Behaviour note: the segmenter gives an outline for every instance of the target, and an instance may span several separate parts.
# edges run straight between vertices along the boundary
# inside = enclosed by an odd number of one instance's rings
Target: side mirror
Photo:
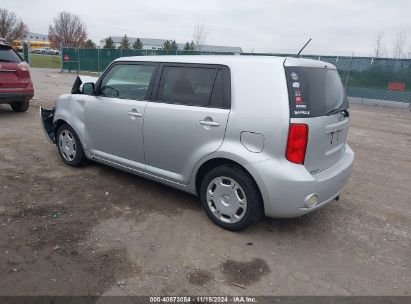
[[[91,83],[84,83],[82,87],[82,94],[90,95],[94,95],[95,89],[95,87],[94,83],[90,82]]]

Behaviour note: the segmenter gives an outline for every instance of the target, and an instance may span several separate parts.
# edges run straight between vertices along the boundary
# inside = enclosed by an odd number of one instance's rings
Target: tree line
[[[402,59],[411,58],[411,42],[409,45],[407,50],[407,36],[405,31],[397,32],[395,38],[392,42],[392,47],[391,52],[386,46],[384,35],[384,30],[379,30],[375,37],[374,44],[374,56],[377,58],[389,58],[387,57],[398,59]]]
[[[53,48],[60,48],[60,46],[78,48],[97,48],[96,44],[90,39],[89,40],[86,26],[77,15],[74,15],[67,12],[60,12],[49,26],[48,33],[48,38]],[[399,59],[406,58],[411,58],[411,43],[408,43],[406,32],[398,32],[392,44],[392,52],[388,51],[384,42],[384,31],[380,30],[377,34],[374,41],[374,56],[378,58],[391,57]],[[13,12],[6,9],[0,8],[0,37],[11,43],[15,40],[20,40],[25,37],[28,31],[28,26]],[[185,43],[183,50],[195,50],[200,51],[205,42],[207,36],[207,32],[203,25],[197,25],[194,30],[193,37],[193,41]],[[138,38],[131,46],[127,36],[124,36],[118,48],[125,49],[142,49],[143,45]],[[168,51],[173,51],[179,49],[175,40],[168,40],[163,43],[162,49]],[[104,48],[115,48],[115,43],[109,36],[105,42]]]
[[[95,43],[90,39],[88,37],[86,26],[78,16],[65,12],[60,12],[49,26],[48,33],[48,40],[50,41],[51,47],[58,48],[62,45],[68,47],[96,47]],[[0,8],[0,38],[3,38],[6,42],[11,43],[15,40],[21,40],[28,34],[28,26],[13,12],[6,9]]]
[[[137,38],[133,44],[130,44],[129,38],[128,38],[126,34],[122,39],[118,47],[116,48],[120,49],[132,49],[139,50],[143,49],[143,44],[140,39],[141,38]],[[166,40],[163,44],[161,49],[165,51],[174,51],[178,50],[178,45],[175,40]],[[191,51],[198,50],[199,47],[192,41],[190,42],[186,42],[183,49],[185,51]],[[111,37],[107,37],[105,41],[103,48],[112,49],[116,49],[115,43]]]
[[[134,49],[138,50],[143,48],[143,45],[140,39],[138,37],[135,42],[131,45],[130,44],[128,37],[125,35],[121,41],[119,46],[118,49]],[[115,44],[111,37],[108,37],[105,41],[105,46],[104,44],[103,48],[113,49],[116,48]]]
[[[67,12],[60,12],[49,26],[48,33],[48,38],[52,48],[68,47],[77,48],[96,48],[97,46],[90,38],[89,40],[86,26],[77,15],[74,15]],[[28,26],[13,12],[6,9],[0,8],[0,37],[11,43],[15,40],[20,40],[25,37],[28,32]],[[205,41],[207,33],[201,24],[195,28],[192,41],[185,43],[183,50],[189,51],[200,50]],[[118,49],[143,49],[143,44],[139,38],[131,45],[129,39],[126,34],[119,44]],[[169,51],[173,51],[178,50],[178,45],[175,40],[166,40],[162,46],[162,50]],[[116,49],[116,44],[110,36],[105,41],[104,48]]]

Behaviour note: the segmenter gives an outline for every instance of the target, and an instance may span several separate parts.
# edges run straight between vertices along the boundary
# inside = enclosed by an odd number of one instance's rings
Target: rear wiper
[[[343,113],[344,117],[349,117],[350,114],[349,113],[347,109],[343,109],[339,108],[338,109],[334,109],[327,113],[327,117],[328,116],[341,112]]]

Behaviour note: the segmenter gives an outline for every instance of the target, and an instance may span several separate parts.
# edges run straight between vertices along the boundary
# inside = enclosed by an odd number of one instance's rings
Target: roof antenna
[[[300,54],[310,42],[312,39],[310,38],[300,50],[297,54],[298,57]]]

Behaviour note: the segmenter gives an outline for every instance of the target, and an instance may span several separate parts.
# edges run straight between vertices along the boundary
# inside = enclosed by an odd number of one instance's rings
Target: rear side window
[[[157,100],[169,103],[181,104],[195,106],[207,106],[211,105],[218,106],[218,104],[222,105],[223,93],[222,77],[221,72],[217,68],[195,67],[173,66],[164,66],[158,90]]]
[[[337,70],[333,69],[308,67],[285,67],[289,98],[290,110],[290,117],[295,118],[314,117],[325,116],[333,110],[338,109],[348,109],[348,100],[346,96],[344,88]]]
[[[22,62],[22,60],[18,54],[11,48],[6,46],[0,46],[0,62],[13,62],[18,63]]]

